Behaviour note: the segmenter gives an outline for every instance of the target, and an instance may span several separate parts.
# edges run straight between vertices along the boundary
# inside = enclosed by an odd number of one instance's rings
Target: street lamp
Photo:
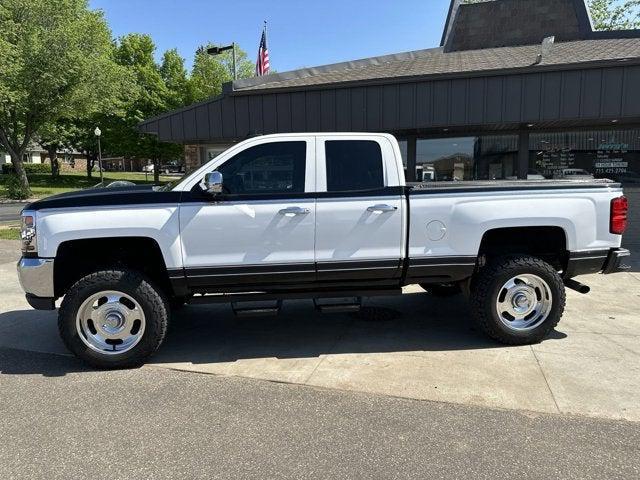
[[[234,41],[231,45],[219,47],[217,46],[211,47],[207,49],[207,54],[212,55],[218,55],[228,50],[232,50],[232,57],[233,79],[237,81],[236,58],[236,45]]]
[[[100,145],[101,130],[97,126],[94,131],[94,133],[97,138],[98,152],[98,156],[99,168],[101,184],[103,184],[104,183],[103,176],[102,161],[101,156],[101,143]]]

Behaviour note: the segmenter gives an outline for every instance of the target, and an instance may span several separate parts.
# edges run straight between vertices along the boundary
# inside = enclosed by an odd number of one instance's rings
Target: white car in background
[[[531,169],[529,169],[527,173],[527,180],[545,180],[545,177],[539,172],[535,170]],[[505,180],[516,180],[519,178],[516,176],[509,176],[505,178],[507,179]]]
[[[564,179],[583,180],[593,180],[594,178],[593,174],[592,174],[587,171],[583,169],[571,168],[563,169],[561,174],[558,178]]]

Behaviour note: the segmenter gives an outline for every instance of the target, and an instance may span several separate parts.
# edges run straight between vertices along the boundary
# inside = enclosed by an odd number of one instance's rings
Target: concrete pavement
[[[498,479],[503,478],[628,479],[640,476],[640,429],[638,423],[520,412],[403,399],[247,379],[195,374],[150,367],[131,371],[91,372],[70,357],[4,349],[0,348],[0,478],[60,479],[75,478],[109,479],[242,478],[363,478],[449,478]]]
[[[567,312],[556,332],[538,346],[508,347],[490,341],[474,330],[469,320],[469,310],[462,298],[438,299],[425,294],[417,287],[408,288],[404,296],[377,299],[368,303],[389,313],[388,318],[380,320],[344,315],[321,315],[314,312],[310,302],[287,302],[280,317],[235,319],[228,306],[188,307],[175,315],[167,341],[149,365],[171,369],[259,379],[425,400],[546,413],[578,414],[604,418],[640,421],[640,304],[640,272],[636,267],[633,272],[611,276],[594,275],[581,279],[594,288],[587,297],[568,290]],[[16,279],[15,263],[0,264],[3,293],[0,305],[0,347],[47,353],[67,354],[57,335],[54,312],[33,311],[27,306]]]

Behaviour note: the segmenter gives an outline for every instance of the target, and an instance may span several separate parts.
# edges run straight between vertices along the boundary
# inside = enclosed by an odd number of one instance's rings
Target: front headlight
[[[24,254],[28,254],[32,255],[37,254],[36,224],[35,219],[35,212],[23,212],[21,218],[21,230],[22,252]]]

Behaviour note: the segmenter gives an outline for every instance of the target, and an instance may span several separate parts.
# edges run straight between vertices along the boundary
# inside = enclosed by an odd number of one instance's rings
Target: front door
[[[219,171],[223,177],[223,193],[215,196],[203,193],[202,182],[194,186],[189,194],[193,203],[183,202],[180,209],[180,222],[183,259],[187,281],[191,289],[213,291],[228,287],[246,288],[266,284],[296,284],[315,281],[314,248],[315,220],[315,141],[313,137],[292,136],[268,141],[258,139],[230,157],[219,160],[211,169]]]
[[[383,155],[394,155],[392,145],[386,137],[351,137],[336,136],[317,137],[317,173],[318,195],[316,211],[316,258],[319,281],[365,281],[368,285],[400,278],[404,247],[404,206],[402,189],[399,185],[399,174],[383,161]]]

